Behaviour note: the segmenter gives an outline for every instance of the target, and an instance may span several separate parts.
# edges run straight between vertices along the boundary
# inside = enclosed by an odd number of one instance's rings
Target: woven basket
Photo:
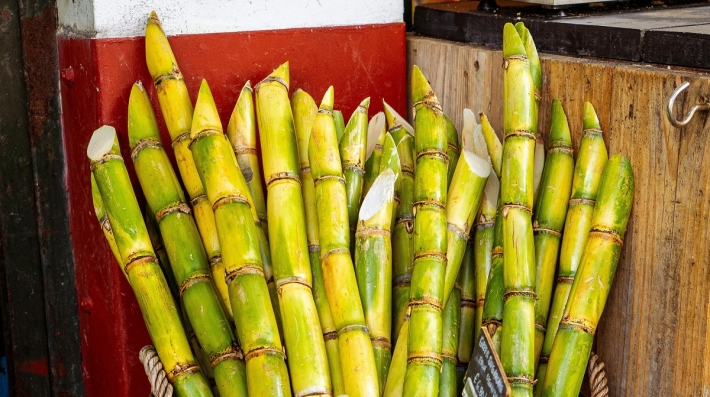
[[[146,374],[151,385],[151,397],[173,397],[173,387],[169,384],[166,373],[154,347],[149,345],[142,348],[139,354],[139,358],[144,367]],[[590,357],[587,370],[590,390],[591,392],[590,397],[608,397],[607,377],[606,376],[605,366],[596,353],[592,353]]]

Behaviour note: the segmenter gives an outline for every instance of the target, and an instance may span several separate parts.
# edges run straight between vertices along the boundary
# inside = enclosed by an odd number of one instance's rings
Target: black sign
[[[510,397],[510,387],[501,364],[488,333],[487,329],[483,327],[475,345],[465,377],[465,384],[463,393],[463,397]]]

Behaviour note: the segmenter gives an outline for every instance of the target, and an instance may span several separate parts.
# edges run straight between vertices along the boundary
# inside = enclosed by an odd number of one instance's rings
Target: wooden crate
[[[622,153],[630,158],[634,169],[636,185],[633,210],[613,288],[597,333],[597,351],[608,368],[611,396],[710,396],[710,120],[707,112],[699,113],[687,127],[680,129],[672,127],[665,115],[668,97],[683,81],[690,81],[691,87],[678,99],[677,112],[684,115],[702,96],[710,96],[710,75],[706,72],[687,70],[673,70],[663,67],[541,54],[544,79],[540,112],[540,130],[548,134],[550,102],[555,96],[561,100],[568,117],[575,149],[581,139],[583,102],[590,101],[597,110],[610,154]],[[408,71],[416,63],[429,79],[445,111],[459,128],[462,124],[462,112],[465,107],[488,114],[498,134],[502,128],[502,55],[499,51],[411,35],[408,39]]]

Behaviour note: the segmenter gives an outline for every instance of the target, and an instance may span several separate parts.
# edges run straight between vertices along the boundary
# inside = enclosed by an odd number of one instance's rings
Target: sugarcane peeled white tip
[[[372,186],[365,197],[362,203],[359,214],[359,220],[366,221],[373,217],[386,203],[392,201],[394,196],[394,187],[397,176],[391,169],[386,169],[381,172],[375,180]]]
[[[462,149],[468,151],[472,152],[476,152],[474,140],[474,130],[478,125],[476,121],[474,113],[469,109],[464,109],[463,116],[463,126],[461,130],[461,135]]]
[[[464,157],[469,167],[473,173],[482,178],[486,178],[490,174],[491,168],[490,162],[487,158],[485,159],[470,151],[464,150]]]
[[[373,152],[379,138],[380,134],[384,128],[386,120],[385,116],[383,112],[379,112],[372,117],[368,125],[367,140],[367,145],[366,158],[369,158]]]
[[[392,118],[396,121],[396,123],[403,126],[410,134],[414,135],[415,132],[413,127],[408,123],[404,117],[403,117],[387,103],[383,100],[383,105],[385,109],[385,112],[390,114]]]
[[[106,154],[110,152],[114,143],[116,136],[116,131],[114,127],[105,125],[94,131],[87,148],[87,156],[93,161],[98,161]]]

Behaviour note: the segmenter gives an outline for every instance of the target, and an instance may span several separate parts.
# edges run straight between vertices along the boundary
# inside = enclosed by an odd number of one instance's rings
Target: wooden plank
[[[702,97],[710,96],[710,79],[707,73],[672,70],[624,63],[542,54],[543,84],[539,128],[547,135],[549,127],[549,108],[552,98],[559,97],[568,116],[576,148],[581,137],[583,101],[591,101],[597,110],[610,154],[620,153],[629,157],[634,168],[636,183],[634,205],[622,255],[609,300],[597,332],[597,350],[606,365],[609,377],[610,395],[631,397],[675,395],[705,397],[710,393],[710,297],[707,286],[710,282],[710,193],[710,171],[705,165],[710,162],[710,112],[701,113],[682,131],[671,127],[665,116],[666,102],[673,91],[683,81],[691,81],[691,87],[679,98],[678,113],[683,114]],[[446,76],[428,75],[433,82],[445,81],[441,89],[433,85],[444,108],[455,114],[469,105],[468,101],[490,95],[488,103],[494,127],[500,128],[502,114],[502,76],[500,52],[473,46],[422,37],[409,36],[409,62],[424,65],[444,63],[438,56],[447,55],[445,63],[456,68],[432,68],[433,73],[446,73]],[[490,67],[481,77],[490,76],[491,81],[470,85],[471,67],[464,64],[474,58],[480,61],[487,53]],[[464,96],[449,87],[472,85]]]
[[[650,30],[644,35],[643,54],[643,58],[648,62],[682,66],[698,68],[710,68],[710,24]],[[706,23],[710,18],[705,20]]]

